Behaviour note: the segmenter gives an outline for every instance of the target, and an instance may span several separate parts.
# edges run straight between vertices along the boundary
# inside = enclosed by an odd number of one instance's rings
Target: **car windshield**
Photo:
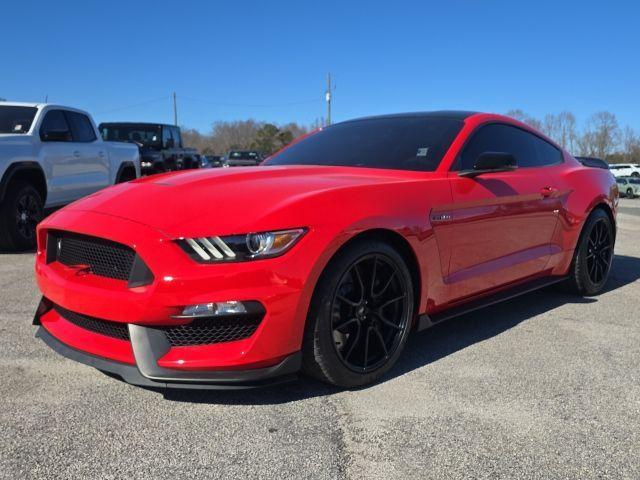
[[[159,146],[161,142],[161,126],[135,125],[101,125],[100,130],[102,136],[105,141],[114,141],[131,142],[147,146]]]
[[[418,171],[433,171],[437,168],[446,152],[460,130],[463,124],[460,120],[446,117],[412,116],[399,116],[357,120],[336,124],[325,128],[276,154],[267,161],[267,165],[321,165],[361,167]]]
[[[0,134],[24,134],[28,132],[37,112],[37,107],[11,106],[0,106]]]
[[[229,153],[229,158],[235,160],[257,160],[259,156],[257,152],[251,151],[233,151]]]

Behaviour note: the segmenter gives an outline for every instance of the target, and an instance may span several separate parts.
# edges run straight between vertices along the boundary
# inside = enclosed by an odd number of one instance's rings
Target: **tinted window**
[[[40,130],[42,140],[46,134],[52,132],[67,132],[64,140],[60,139],[56,141],[71,141],[71,134],[70,129],[63,111],[59,110],[52,110],[47,112],[42,123]]]
[[[501,124],[492,124],[481,127],[471,139],[462,152],[460,164],[460,170],[471,170],[480,154],[487,152],[500,152],[509,153],[513,155],[519,168],[536,167],[555,164],[562,162],[562,154],[560,150],[542,139],[519,128]]]
[[[168,127],[163,127],[162,140],[162,144],[164,148],[169,148],[169,144],[171,139],[172,139],[171,133],[171,129]]]
[[[345,122],[328,127],[292,145],[269,159],[265,164],[272,165],[330,165],[423,171],[432,171],[436,169],[450,145],[461,128],[462,124],[459,120],[441,117],[386,117]]]
[[[174,141],[175,147],[180,147],[181,149],[182,145],[180,131],[178,128],[172,128],[172,134]]]
[[[38,108],[32,107],[8,106],[0,106],[0,134],[23,133],[28,133]]]
[[[66,113],[68,121],[70,125],[73,136],[73,140],[76,142],[93,142],[97,138],[91,122],[87,116],[76,112],[67,111]]]
[[[537,161],[535,166],[547,166],[562,163],[563,157],[561,150],[560,150],[546,141],[539,137],[532,135],[534,143],[536,144],[537,154]]]
[[[111,124],[101,124],[100,129],[102,137],[105,141],[112,141],[133,142],[148,146],[160,146],[160,126],[131,125]]]

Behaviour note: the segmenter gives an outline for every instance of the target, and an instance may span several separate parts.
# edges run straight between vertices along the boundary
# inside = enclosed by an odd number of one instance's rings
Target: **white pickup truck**
[[[139,150],[137,146],[123,143],[104,142],[89,114],[78,109],[49,104],[0,102],[0,249],[18,250],[33,248],[36,242],[35,227],[42,218],[46,209],[62,206],[110,185],[134,179],[140,176]]]

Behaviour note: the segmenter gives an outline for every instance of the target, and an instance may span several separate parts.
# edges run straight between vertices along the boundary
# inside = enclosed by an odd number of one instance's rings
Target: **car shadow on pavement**
[[[556,289],[550,287],[508,301],[466,314],[411,336],[404,352],[398,362],[380,381],[385,382],[437,361],[451,354],[498,335],[531,318],[569,303],[592,303],[598,301],[598,297],[578,297],[574,295],[560,292]],[[250,405],[279,404],[337,393],[339,389],[312,380],[302,376],[298,381],[259,389],[226,391],[214,390],[162,390],[165,399],[178,402]],[[609,280],[603,293],[615,290],[640,279],[640,258],[616,255]]]

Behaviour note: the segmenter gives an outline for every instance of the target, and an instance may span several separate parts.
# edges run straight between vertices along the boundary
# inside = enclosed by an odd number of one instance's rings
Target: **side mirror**
[[[515,170],[517,166],[515,157],[512,154],[504,152],[484,152],[478,156],[472,170],[467,170],[459,172],[459,176],[466,177],[475,177],[487,173],[491,173],[511,171]]]
[[[41,136],[41,140],[47,142],[61,142],[70,141],[71,136],[69,130],[65,130],[55,129],[56,130],[51,130],[44,132]]]

